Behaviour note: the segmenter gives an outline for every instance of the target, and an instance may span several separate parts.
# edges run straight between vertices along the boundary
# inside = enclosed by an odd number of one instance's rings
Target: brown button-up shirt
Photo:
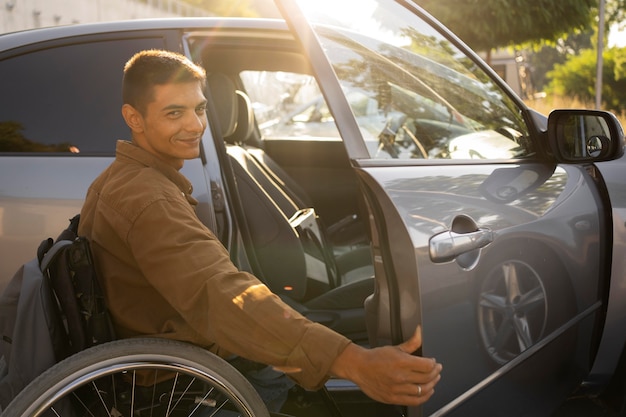
[[[215,236],[196,216],[194,206],[198,203],[191,195],[191,184],[181,173],[130,142],[118,141],[115,161],[91,184],[81,214],[79,234],[89,239],[118,337],[153,336],[186,341],[202,346],[224,357],[232,353],[258,362],[301,370],[289,375],[306,388],[317,388],[327,379],[331,364],[348,344],[349,340],[325,327],[306,319],[285,304],[254,276],[238,270],[231,262],[227,251]]]

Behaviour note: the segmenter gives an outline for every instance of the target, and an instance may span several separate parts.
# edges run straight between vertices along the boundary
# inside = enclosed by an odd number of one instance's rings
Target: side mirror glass
[[[621,125],[614,115],[608,112],[591,110],[555,110],[548,117],[548,136],[551,150],[559,162],[572,163],[604,161],[614,159],[622,155],[623,149],[624,133]]]

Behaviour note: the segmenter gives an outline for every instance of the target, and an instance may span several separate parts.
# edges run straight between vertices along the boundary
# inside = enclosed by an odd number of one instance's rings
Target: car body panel
[[[400,259],[392,262],[396,268],[392,279],[396,285],[398,302],[402,334],[407,335],[418,325],[422,326],[424,338],[423,353],[445,363],[447,378],[441,381],[440,394],[424,406],[426,416],[448,403],[475,391],[475,387],[500,373],[510,372],[514,369],[504,369],[490,358],[477,326],[480,282],[494,266],[489,259],[498,256],[498,247],[539,245],[550,263],[561,263],[560,271],[571,277],[572,292],[568,294],[565,287],[561,289],[559,303],[570,303],[567,314],[553,331],[563,331],[562,325],[578,330],[581,337],[589,339],[592,327],[581,323],[598,313],[601,307],[598,294],[599,220],[596,196],[587,186],[570,193],[573,184],[581,185],[586,174],[570,167],[559,168],[538,187],[515,200],[514,205],[504,204],[488,200],[481,195],[481,187],[493,174],[504,179],[503,170],[517,170],[516,166],[456,166],[452,167],[429,167],[365,168],[369,188],[377,191],[377,200],[389,199],[389,204],[381,208],[384,223],[393,218],[400,218],[409,236],[397,240],[397,223],[385,228],[394,230],[394,237],[389,239],[389,254]],[[490,229],[496,235],[489,245],[480,250],[476,265],[467,266],[459,259],[441,263],[432,263],[429,253],[429,238],[449,229],[456,216],[461,214],[474,218],[478,227]],[[393,340],[391,329],[379,329],[380,340]],[[379,315],[381,309],[390,308],[383,315],[394,314],[393,307],[382,301],[375,310]],[[578,365],[581,369],[589,369],[590,365],[583,354]],[[521,352],[519,361],[529,361],[531,352]],[[539,269],[541,262],[531,258],[525,261]],[[415,253],[406,252],[407,237]],[[546,280],[558,280],[563,285],[559,276],[548,276]],[[564,218],[576,219],[573,223],[563,222]]]
[[[543,364],[556,372],[567,362],[576,363],[577,371],[568,375],[570,388],[591,368],[589,358],[595,354],[594,325],[602,316],[606,271],[603,254],[611,243],[611,234],[606,231],[606,201],[598,189],[603,187],[602,181],[581,166],[555,166],[534,156],[529,161],[516,161],[509,141],[505,141],[489,163],[453,162],[445,164],[395,161],[380,164],[346,148],[353,162],[359,168],[373,214],[376,232],[383,235],[379,248],[374,240],[375,253],[385,266],[375,270],[379,291],[368,304],[372,339],[383,344],[405,340],[419,324],[423,334],[423,353],[448,364],[446,380],[439,383],[444,392],[423,406],[424,415],[443,415],[458,407],[462,415],[473,408],[472,396],[483,393],[479,388],[496,380],[514,379],[526,373],[511,364],[534,361],[532,347],[543,340],[555,359]],[[324,80],[331,66],[339,76],[341,86],[349,91],[352,79],[343,75],[350,58],[359,61],[357,47],[345,41],[341,48],[326,41],[324,19],[316,8],[311,14],[316,24],[311,26],[298,26],[306,18],[298,16],[292,26],[306,45],[316,32],[328,59],[318,59],[319,50],[312,44],[307,51],[318,58],[313,63],[318,79]],[[515,303],[512,294],[522,299],[532,292],[521,289],[523,269],[531,276],[537,276],[544,304],[542,319],[533,325],[531,317],[517,311],[510,318],[518,330],[505,331],[507,318],[497,319],[494,297],[501,291],[498,303],[510,305]],[[490,240],[445,261],[433,260],[432,239],[443,232],[455,231],[455,222],[461,233],[489,231]],[[337,88],[334,81],[322,86],[336,124],[353,126],[346,100],[333,101],[332,90]],[[472,150],[464,148],[465,143],[498,142],[498,136],[487,130],[487,135],[464,135],[451,142],[462,158],[473,159]],[[518,343],[502,356],[497,351],[505,344],[503,339],[516,333],[522,326],[526,335],[517,334]],[[551,346],[567,346],[576,338],[580,350],[564,356]],[[540,127],[529,124],[529,133],[537,149],[542,148]],[[499,272],[504,289],[499,290],[488,280]],[[371,70],[363,63],[350,63],[364,73]],[[530,409],[520,406],[512,414],[525,415]],[[543,385],[533,396],[548,394]],[[354,136],[343,136],[346,141],[364,140]],[[503,96],[512,95],[508,89],[502,88]],[[359,34],[348,37],[357,44]],[[533,376],[529,372],[523,379],[531,381]],[[538,323],[540,330],[528,330]],[[374,13],[363,18],[375,20]],[[385,30],[382,16],[378,23]],[[411,414],[419,415],[419,410],[410,410]],[[449,246],[457,243],[450,238]]]
[[[72,157],[20,156],[19,158],[0,156],[0,178],[13,178],[16,172],[20,172],[20,178],[10,181],[3,181],[0,191],[0,248],[3,254],[0,266],[0,289],[4,289],[9,280],[22,264],[35,257],[36,249],[41,241],[48,237],[55,238],[66,226],[70,218],[80,212],[87,190],[92,181],[113,161],[113,157],[94,157],[82,158]],[[194,188],[194,196],[199,202],[197,210],[199,217],[208,225],[215,225],[211,196],[210,182],[204,165],[200,159],[187,162],[181,172],[189,178]]]

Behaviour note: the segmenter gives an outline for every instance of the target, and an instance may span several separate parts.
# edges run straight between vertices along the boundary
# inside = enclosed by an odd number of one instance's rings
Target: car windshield
[[[470,158],[493,159],[526,157],[532,153],[528,132],[519,107],[476,63],[460,50],[448,39],[423,20],[391,0],[364,0],[349,12],[341,13],[336,10],[337,2],[324,8],[325,1],[300,1],[301,8],[313,26],[332,65],[342,88],[348,97],[362,97],[362,100],[348,100],[367,145],[372,158]],[[368,103],[367,114],[363,110],[363,103]]]

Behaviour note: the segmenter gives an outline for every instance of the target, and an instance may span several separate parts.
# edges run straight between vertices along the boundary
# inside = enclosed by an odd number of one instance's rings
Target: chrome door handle
[[[493,241],[494,233],[488,229],[480,229],[466,233],[458,233],[451,230],[442,232],[429,238],[429,251],[430,259],[435,263],[447,262],[453,260],[461,255],[484,247]]]

